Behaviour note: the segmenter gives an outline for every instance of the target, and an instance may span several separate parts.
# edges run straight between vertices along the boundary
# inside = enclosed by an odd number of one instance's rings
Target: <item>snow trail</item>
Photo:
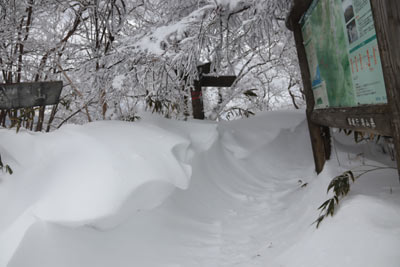
[[[144,266],[154,267],[161,266],[242,266],[295,267],[374,266],[397,267],[400,257],[396,252],[400,246],[400,191],[395,172],[385,171],[379,173],[380,179],[370,175],[357,182],[335,216],[324,221],[318,231],[312,224],[318,215],[317,207],[327,198],[326,189],[330,179],[355,162],[346,162],[339,168],[335,160],[328,162],[323,174],[317,177],[314,173],[312,154],[304,115],[300,112],[273,112],[230,123],[186,122],[171,121],[148,115],[139,123],[102,122],[81,126],[70,126],[49,135],[25,133],[17,135],[5,130],[0,130],[0,139],[8,141],[2,145],[7,152],[4,160],[16,166],[14,176],[4,176],[0,189],[0,207],[5,216],[0,219],[0,245],[8,251],[0,249],[0,265],[13,267]],[[347,158],[346,145],[342,143],[338,155]],[[354,252],[354,246],[364,250]],[[345,258],[336,257],[338,252]],[[10,238],[15,241],[9,246]],[[357,230],[351,231],[356,224]]]

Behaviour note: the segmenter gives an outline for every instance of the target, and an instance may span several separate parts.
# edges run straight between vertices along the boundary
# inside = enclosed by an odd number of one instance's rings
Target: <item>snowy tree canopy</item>
[[[20,1],[2,0],[0,4],[0,64],[2,69],[1,82],[14,83],[29,81],[63,80],[65,85],[61,102],[51,113],[42,111],[42,121],[46,117],[49,130],[69,121],[81,123],[101,119],[134,119],[137,111],[145,109],[161,113],[168,117],[184,118],[192,114],[189,93],[194,80],[198,77],[197,66],[202,63],[211,62],[213,75],[237,75],[237,79],[231,88],[204,88],[205,113],[209,119],[228,118],[294,104],[296,108],[302,103],[296,59],[290,33],[285,29],[284,22],[290,1],[265,0],[261,1],[194,0],[144,1],[108,0],[30,0]],[[3,110],[1,118],[4,125],[6,116],[19,116],[18,112],[6,114]],[[24,112],[34,117],[37,111]],[[27,119],[26,126],[32,128]]]

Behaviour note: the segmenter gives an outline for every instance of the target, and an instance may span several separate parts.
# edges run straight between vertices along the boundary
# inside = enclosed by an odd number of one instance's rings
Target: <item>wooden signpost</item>
[[[286,25],[294,34],[307,105],[306,111],[317,174],[321,172],[326,160],[330,157],[329,127],[341,128],[392,137],[395,147],[398,168],[400,176],[400,51],[398,47],[400,43],[400,0],[367,0],[363,1],[349,0],[293,0],[292,8],[287,18]]]
[[[59,99],[63,85],[62,81],[55,81],[53,82],[37,82],[27,83],[5,84],[0,84],[0,109],[15,109],[49,105],[57,104],[59,101]]]
[[[193,114],[194,119],[198,119],[203,120],[205,116],[204,115],[204,109],[202,93],[202,87],[229,87],[233,84],[237,77],[235,76],[206,76],[210,73],[211,63],[207,63],[197,67],[199,75],[199,80],[194,80],[194,87],[191,93],[192,102]]]
[[[59,103],[59,99],[63,85],[62,81],[55,81],[53,82],[37,82],[27,83],[5,84],[0,84],[0,109],[6,110],[35,107],[35,106],[39,106],[43,107],[47,105],[51,105]],[[12,171],[9,165],[5,165],[4,167],[8,173],[12,174]],[[0,170],[4,169],[3,168],[3,164],[0,157]]]

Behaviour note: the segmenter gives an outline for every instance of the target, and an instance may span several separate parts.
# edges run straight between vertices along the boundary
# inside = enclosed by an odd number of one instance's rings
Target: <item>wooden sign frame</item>
[[[400,50],[397,48],[400,43],[400,0],[370,0],[373,18],[375,25],[385,84],[388,104],[370,105],[365,105],[357,107],[343,108],[314,109],[315,103],[312,88],[311,78],[305,48],[303,44],[303,37],[300,22],[301,17],[305,14],[312,4],[313,0],[293,0],[291,10],[286,20],[286,24],[287,28],[293,31],[294,35],[307,106],[306,111],[307,118],[314,157],[316,173],[320,173],[323,169],[325,162],[330,156],[330,144],[329,127],[341,128],[393,137],[397,161],[397,167],[400,175]]]
[[[46,82],[28,82],[24,83],[4,84],[0,84],[0,109],[13,109],[26,108],[38,106],[53,105],[58,103],[63,86],[62,81],[48,81]]]

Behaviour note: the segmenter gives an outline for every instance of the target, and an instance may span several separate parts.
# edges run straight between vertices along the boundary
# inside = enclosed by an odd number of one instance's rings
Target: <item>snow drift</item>
[[[14,175],[2,174],[0,186],[0,266],[69,266],[297,266],[374,266],[397,267],[400,263],[400,257],[397,252],[400,247],[400,188],[395,171],[385,170],[368,174],[353,185],[350,195],[345,199],[334,217],[326,219],[318,230],[312,224],[318,215],[317,207],[327,198],[326,188],[331,179],[345,170],[363,164],[390,164],[379,151],[368,145],[355,146],[340,139],[334,141],[338,156],[327,164],[324,173],[317,177],[314,173],[312,153],[303,112],[274,112],[260,115],[253,118],[227,123],[171,121],[150,115],[143,115],[142,121],[133,123],[108,121],[79,126],[71,125],[49,134],[0,130],[0,150],[4,161],[12,166]]]

